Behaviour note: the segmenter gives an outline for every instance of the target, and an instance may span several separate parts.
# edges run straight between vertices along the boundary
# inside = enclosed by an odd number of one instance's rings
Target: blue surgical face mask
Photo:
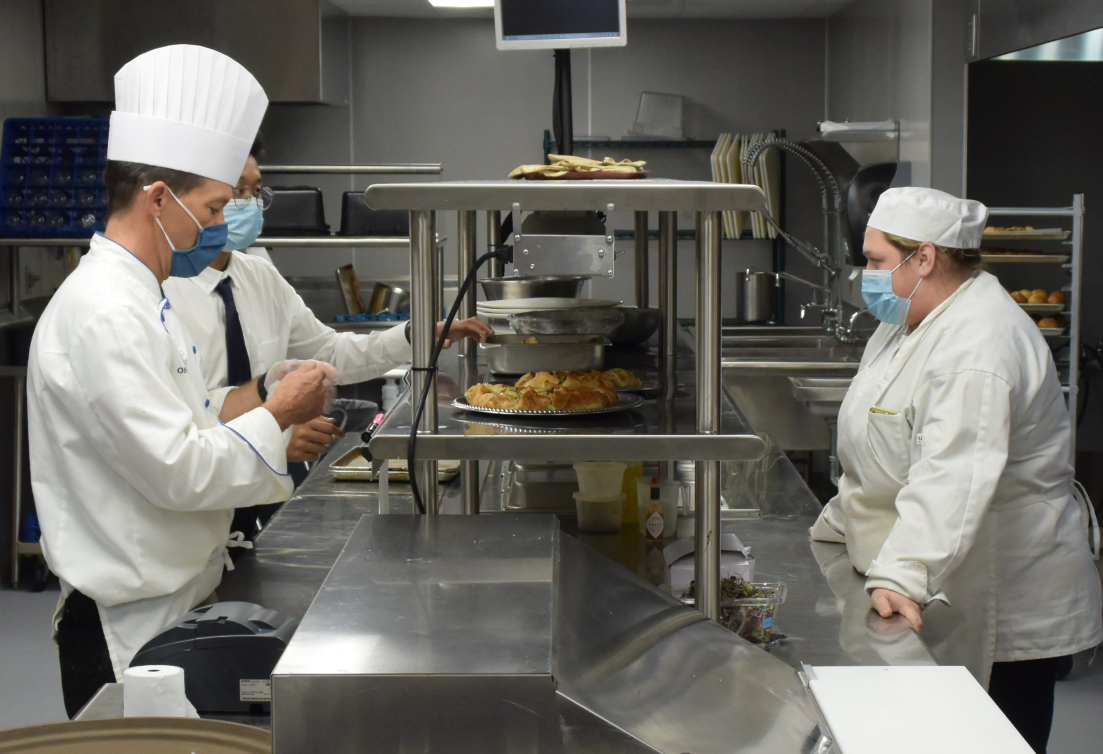
[[[225,251],[244,249],[252,245],[260,235],[263,227],[263,211],[258,200],[254,199],[243,201],[239,199],[232,202],[225,207],[224,214],[228,230],[228,235],[224,247]]]
[[[215,260],[225,247],[228,230],[226,222],[203,227],[192,213],[169,188],[171,195],[200,229],[194,246],[188,249],[178,250],[164,229],[159,218],[155,218],[173,252],[170,275],[176,277],[193,277],[198,275]]]
[[[868,309],[880,321],[894,325],[902,325],[906,324],[912,298],[922,282],[922,277],[907,299],[901,298],[894,293],[892,282],[892,274],[917,252],[912,251],[901,263],[891,270],[863,270],[861,292]]]

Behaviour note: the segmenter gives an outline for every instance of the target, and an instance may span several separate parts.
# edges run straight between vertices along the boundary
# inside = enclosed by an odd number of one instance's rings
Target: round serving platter
[[[457,409],[490,415],[533,418],[542,417],[566,417],[585,416],[610,413],[633,409],[643,405],[644,399],[638,395],[623,393],[618,393],[618,403],[613,406],[591,409],[567,411],[563,410],[554,410],[538,411],[481,407],[469,404],[463,397],[457,398],[452,401],[451,405]]]

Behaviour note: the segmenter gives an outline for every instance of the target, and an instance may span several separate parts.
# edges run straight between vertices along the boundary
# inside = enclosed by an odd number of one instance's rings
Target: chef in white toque
[[[313,362],[286,375],[263,404],[224,424],[211,409],[195,345],[160,286],[171,275],[198,275],[222,250],[227,235],[223,216],[268,103],[253,75],[225,55],[198,46],[175,45],[146,52],[116,73],[116,111],[112,112],[105,178],[110,203],[105,231],[92,237],[89,252],[55,294],[35,329],[29,356],[28,402],[31,473],[45,559],[61,581],[62,595],[55,623],[66,708],[71,717],[104,683],[117,681],[143,643],[211,595],[224,567],[234,507],[285,501],[292,490],[285,459],[290,427],[321,415],[336,370]]]

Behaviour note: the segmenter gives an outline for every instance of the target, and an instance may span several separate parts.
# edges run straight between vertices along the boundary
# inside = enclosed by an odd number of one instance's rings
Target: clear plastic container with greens
[[[765,583],[752,583],[736,577],[721,579],[720,624],[752,643],[763,645],[774,645],[784,636],[777,629],[777,611],[786,598],[787,588],[785,582]],[[687,605],[695,606],[695,583],[693,581],[680,600]]]

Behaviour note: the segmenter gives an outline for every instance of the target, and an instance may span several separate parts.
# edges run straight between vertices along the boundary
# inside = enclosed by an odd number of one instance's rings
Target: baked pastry
[[[1063,291],[1059,290],[1051,293],[1047,299],[1047,303],[1054,304],[1065,304],[1068,300],[1066,293]]]
[[[1038,320],[1037,324],[1039,328],[1057,328],[1061,327],[1060,321],[1053,317],[1046,317]]]
[[[603,377],[616,388],[637,388],[643,386],[643,382],[637,377],[630,372],[621,368],[614,368],[604,372]]]
[[[516,403],[516,409],[528,411],[545,411],[552,409],[552,400],[551,396],[555,393],[547,393],[528,388],[522,388]]]
[[[535,373],[528,373],[520,378],[514,385],[519,388],[529,388],[535,390],[547,392],[555,389],[560,386],[560,380],[552,373],[543,371]]]
[[[465,398],[469,404],[485,408],[508,409],[514,409],[520,392],[514,386],[487,384],[479,384],[471,387],[466,391]]]
[[[1029,304],[1043,304],[1047,303],[1048,295],[1043,291],[1039,292],[1033,292],[1026,302]]]
[[[551,404],[554,409],[564,411],[573,411],[599,409],[606,406],[601,393],[594,388],[584,387],[577,387],[573,388],[562,388],[551,393]]]

